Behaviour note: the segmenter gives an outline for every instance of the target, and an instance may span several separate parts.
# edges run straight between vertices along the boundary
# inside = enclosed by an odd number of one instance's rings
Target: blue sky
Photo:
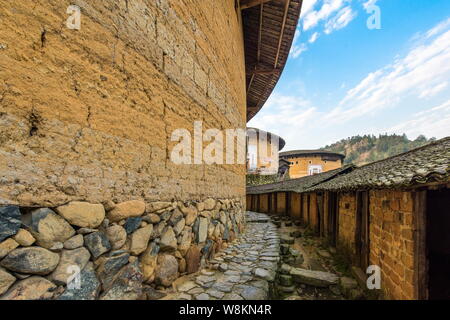
[[[410,139],[414,139],[419,135],[440,138],[450,135],[450,0],[304,0],[302,13],[291,53],[283,74],[273,93],[261,111],[247,125],[251,127],[257,127],[278,134],[286,140],[285,150],[317,148],[354,135],[389,133],[407,134]],[[366,11],[375,6],[380,9],[381,29],[369,29],[366,22],[373,14]]]

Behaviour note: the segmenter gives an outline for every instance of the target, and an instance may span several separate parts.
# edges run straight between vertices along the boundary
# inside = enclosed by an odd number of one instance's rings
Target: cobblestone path
[[[280,258],[280,242],[276,226],[272,223],[267,215],[259,213],[247,212],[246,217],[247,222],[245,232],[227,248],[215,256],[210,265],[210,269],[204,269],[186,281],[177,286],[177,292],[166,298],[170,299],[201,300],[210,300],[214,299],[227,300],[263,300],[270,299],[271,284],[275,280],[276,272]]]

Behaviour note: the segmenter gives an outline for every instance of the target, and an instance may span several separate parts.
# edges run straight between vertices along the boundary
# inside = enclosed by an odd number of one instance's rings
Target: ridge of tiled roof
[[[346,165],[344,167],[324,172],[320,174],[293,179],[278,182],[269,184],[254,186],[250,186],[246,188],[248,194],[260,194],[274,192],[282,192],[286,191],[299,192],[303,192],[309,188],[340,175],[350,171],[356,167],[353,165]]]
[[[428,183],[437,182],[445,183],[450,181],[450,137],[446,137],[410,151],[361,166],[350,172],[325,182],[316,185],[308,189],[308,191],[348,191],[373,188],[378,189],[404,188]]]
[[[344,159],[346,156],[343,154],[325,150],[293,150],[289,151],[279,152],[279,156],[283,158],[285,157],[289,157],[307,155],[323,155],[338,156]]]

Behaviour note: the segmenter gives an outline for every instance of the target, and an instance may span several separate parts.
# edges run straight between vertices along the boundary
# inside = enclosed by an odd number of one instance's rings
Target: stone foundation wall
[[[224,248],[244,229],[244,205],[240,199],[208,199],[204,201],[143,202],[137,199],[116,204],[110,201],[103,204],[96,204],[85,202],[71,202],[65,205],[51,208],[31,208],[12,206],[0,207],[0,300],[20,299],[156,299],[171,291],[171,284],[180,276],[196,272],[219,250]],[[79,278],[80,288],[76,287]]]
[[[246,94],[242,25],[233,0],[114,0],[50,0],[22,1],[0,0],[0,204],[39,207],[54,207],[73,201],[101,202],[110,199],[120,203],[136,196],[148,202],[213,198],[232,198],[245,196],[245,165],[175,165],[170,159],[170,152],[176,143],[169,140],[174,129],[185,128],[192,133],[194,121],[203,121],[203,129],[245,128]],[[78,5],[81,9],[81,30],[71,30],[66,27],[68,5]]]
[[[411,192],[389,191],[370,191],[370,264],[377,265],[381,267],[381,287],[388,299],[415,299],[414,276],[414,237],[413,214],[413,200]]]

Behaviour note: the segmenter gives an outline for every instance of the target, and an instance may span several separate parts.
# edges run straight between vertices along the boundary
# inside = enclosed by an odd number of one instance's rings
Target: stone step
[[[309,270],[298,268],[293,268],[290,270],[290,274],[293,278],[294,282],[305,284],[317,287],[327,287],[331,285],[336,285],[339,279],[337,275],[331,273],[319,271]]]

